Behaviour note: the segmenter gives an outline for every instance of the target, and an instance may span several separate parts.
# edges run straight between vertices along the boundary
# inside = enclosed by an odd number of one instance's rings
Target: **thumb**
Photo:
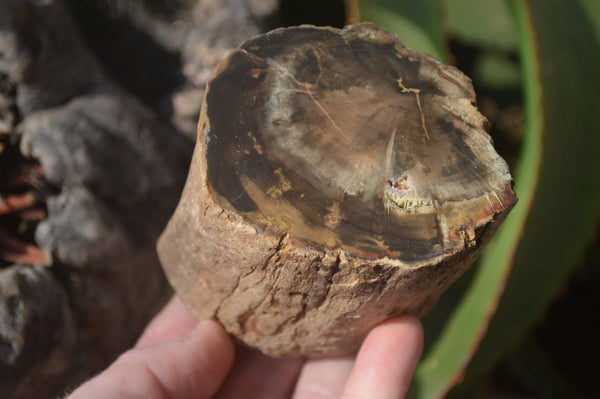
[[[73,392],[69,399],[88,399],[112,397],[127,398],[209,398],[217,391],[232,365],[234,356],[234,346],[227,334],[219,324],[213,321],[202,321],[192,332],[181,338],[150,346],[134,348],[120,356],[108,369]]]

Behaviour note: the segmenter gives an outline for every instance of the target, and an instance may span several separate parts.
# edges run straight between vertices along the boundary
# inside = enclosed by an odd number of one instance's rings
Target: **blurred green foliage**
[[[560,288],[564,286],[582,257],[600,217],[600,125],[595,120],[600,107],[600,99],[596,93],[600,90],[600,2],[596,0],[440,0],[420,1],[398,0],[358,0],[346,2],[351,7],[358,7],[360,20],[370,20],[397,34],[407,46],[456,64],[473,78],[476,91],[489,104],[486,109],[500,127],[511,106],[521,110],[524,122],[513,120],[522,127],[509,132],[494,128],[491,133],[506,158],[510,160],[519,202],[481,257],[478,265],[442,297],[436,309],[424,320],[428,341],[423,359],[416,373],[410,393],[411,397],[432,398],[444,396],[471,397],[483,394],[485,377],[502,358],[523,339],[530,343],[527,350],[516,352],[508,361],[543,369],[544,362],[528,333],[540,319]],[[563,384],[550,365],[544,373],[522,373],[530,379],[555,377],[547,383],[530,383],[536,395],[552,395],[577,392],[576,388]],[[502,147],[503,142],[516,144]]]
[[[406,46],[432,55],[443,61],[446,61],[446,49],[443,31],[441,11],[437,0],[424,0],[420,1],[408,0],[381,0],[377,1],[359,1],[358,6],[361,20],[374,21],[380,26],[398,35]]]

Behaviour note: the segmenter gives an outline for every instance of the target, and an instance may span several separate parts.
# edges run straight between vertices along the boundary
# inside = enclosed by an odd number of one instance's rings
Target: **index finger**
[[[155,345],[159,343],[183,337],[192,331],[198,323],[189,313],[181,301],[177,296],[174,296],[168,303],[153,319],[146,328],[136,343],[135,347],[145,347]]]
[[[413,373],[422,351],[423,343],[423,328],[415,316],[404,315],[389,320],[374,328],[369,334],[363,343],[358,353],[354,367],[346,384],[342,398],[360,398],[383,399],[402,398],[406,395]]]

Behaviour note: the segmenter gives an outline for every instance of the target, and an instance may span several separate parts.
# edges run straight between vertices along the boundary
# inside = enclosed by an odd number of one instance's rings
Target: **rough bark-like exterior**
[[[469,80],[455,68],[444,66],[431,57],[408,50],[396,38],[368,23],[340,30],[305,27],[278,30],[248,41],[228,58],[209,84],[199,124],[199,135],[188,180],[180,204],[158,244],[159,256],[171,283],[197,318],[215,318],[238,339],[272,356],[313,356],[346,354],[355,351],[368,331],[386,318],[403,313],[425,314],[444,290],[468,268],[516,201],[506,163],[494,152],[489,136],[485,133],[486,121],[472,104],[476,100]],[[361,125],[346,122],[356,114]]]
[[[287,235],[275,237],[258,230],[234,212],[224,210],[214,201],[205,183],[206,179],[203,149],[201,143],[197,148],[184,194],[175,215],[159,242],[159,256],[169,279],[192,313],[200,319],[215,318],[232,334],[247,344],[273,356],[314,356],[344,354],[355,351],[368,331],[375,325],[389,317],[404,313],[424,314],[435,302],[441,293],[472,264],[482,246],[500,223],[502,217],[487,219],[490,226],[483,235],[469,242],[464,251],[434,264],[417,264],[407,265],[393,259],[367,260],[345,255],[342,250],[319,250],[293,244]]]

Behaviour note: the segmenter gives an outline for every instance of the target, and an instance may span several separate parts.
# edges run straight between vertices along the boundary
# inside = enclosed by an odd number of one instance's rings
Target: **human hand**
[[[227,334],[216,321],[195,322],[176,296],[151,322],[134,348],[121,355],[109,368],[74,391],[68,399],[121,398],[288,398],[403,398],[422,350],[423,334],[419,321],[412,316],[400,316],[386,321],[372,330],[363,343],[357,355],[325,359],[273,359],[251,349],[235,346]]]

